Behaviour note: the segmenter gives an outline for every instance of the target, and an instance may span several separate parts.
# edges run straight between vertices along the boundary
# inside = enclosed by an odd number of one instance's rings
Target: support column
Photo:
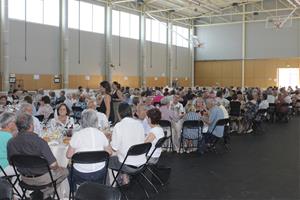
[[[173,27],[173,23],[169,17],[169,19],[167,23],[168,30],[167,31],[167,64],[166,71],[167,83],[169,86],[170,88],[172,85],[173,76],[172,67],[172,47],[173,33],[172,31]]]
[[[145,71],[146,66],[145,59],[146,52],[145,46],[146,48],[145,41],[145,22],[146,18],[145,17],[144,6],[142,6],[142,11],[140,14],[139,19],[140,17],[139,28],[139,39],[140,37],[139,44],[139,83],[140,87],[144,87],[146,86]]]
[[[243,16],[242,31],[242,70],[241,70],[242,72],[241,76],[242,74],[242,88],[246,87],[245,86],[245,65],[246,49],[246,21],[245,23],[246,19],[246,15],[245,14],[246,8],[245,6],[247,5],[243,5],[243,14],[244,12]]]
[[[112,62],[112,6],[110,2],[108,2],[105,8],[105,80],[111,82],[112,80],[112,72],[111,68]]]
[[[68,0],[60,0],[60,63],[61,83],[61,88],[69,88],[69,40],[68,21]]]
[[[1,66],[2,86],[2,90],[4,91],[8,91],[9,89],[9,75],[10,71],[9,66],[9,30],[8,11],[8,0],[1,0]]]
[[[190,54],[191,70],[191,87],[194,87],[195,83],[194,78],[195,78],[194,69],[194,42],[193,44],[194,29],[193,22],[191,22],[191,27],[189,29],[189,48]]]

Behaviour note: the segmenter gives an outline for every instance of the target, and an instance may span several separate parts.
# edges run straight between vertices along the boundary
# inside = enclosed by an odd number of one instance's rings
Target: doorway
[[[281,87],[285,87],[292,86],[290,87],[295,88],[295,86],[299,86],[299,68],[278,68],[278,75],[277,73],[278,79],[278,86]]]

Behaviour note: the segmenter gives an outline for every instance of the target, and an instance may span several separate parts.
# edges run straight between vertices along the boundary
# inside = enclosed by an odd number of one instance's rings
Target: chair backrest
[[[158,140],[153,151],[152,151],[147,160],[147,162],[148,162],[156,150],[157,149],[162,147],[166,140],[170,138],[170,136],[168,137],[163,137]]]
[[[203,121],[197,120],[187,120],[183,122],[183,127],[182,125],[183,130],[185,128],[191,129],[202,128],[204,125]]]
[[[14,166],[17,168],[48,168],[49,166],[47,160],[39,156],[25,155],[13,155],[10,159],[11,162],[13,166]]]
[[[77,106],[72,106],[72,111],[75,112],[82,112],[83,110],[81,107]]]
[[[130,156],[136,156],[145,154],[146,155],[149,151],[151,147],[152,144],[150,143],[144,143],[140,144],[134,145],[130,147],[127,153],[127,156],[125,157]]]
[[[230,104],[230,116],[240,116],[241,110],[241,103],[237,101],[231,101]]]
[[[106,185],[101,184],[92,182],[86,182],[82,184],[81,184],[76,193],[75,200],[121,200],[121,192],[116,188],[111,187]]]
[[[161,120],[160,119],[159,124],[162,128],[171,128],[171,126],[172,126],[170,121],[166,120]]]
[[[216,128],[216,127],[221,126],[225,126],[229,123],[229,119],[227,118],[223,119],[219,119],[216,123],[211,132],[212,134]]]
[[[35,116],[41,123],[44,119],[44,115],[39,115]]]
[[[109,156],[108,152],[104,151],[91,151],[87,152],[78,152],[73,155],[71,159],[72,163],[89,164],[103,162],[107,162],[109,160]]]
[[[220,119],[217,121],[215,126],[224,126],[228,124],[229,123],[229,119],[227,118],[223,119]]]

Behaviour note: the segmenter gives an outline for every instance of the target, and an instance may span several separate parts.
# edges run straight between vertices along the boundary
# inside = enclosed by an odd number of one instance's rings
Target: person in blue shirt
[[[17,134],[17,128],[15,123],[16,119],[16,118],[15,114],[9,112],[5,112],[0,115],[0,161],[0,165],[4,170],[7,175],[13,175],[15,174],[12,166],[10,165],[9,164],[7,157],[7,144],[9,140]],[[5,175],[0,170],[0,177]]]
[[[202,119],[207,125],[208,123],[208,133],[206,136],[205,142],[209,145],[211,144],[216,137],[218,138],[222,138],[224,133],[224,126],[217,126],[214,130],[215,124],[216,126],[217,121],[224,118],[224,114],[222,110],[218,105],[217,107],[216,101],[213,99],[211,98],[206,100],[206,105],[209,110],[209,112],[205,114],[203,114],[207,116]]]

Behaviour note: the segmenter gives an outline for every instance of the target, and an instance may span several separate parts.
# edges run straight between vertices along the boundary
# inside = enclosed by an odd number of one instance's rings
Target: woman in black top
[[[110,96],[111,90],[111,89],[110,85],[108,81],[102,81],[100,84],[100,90],[103,96],[102,97],[102,101],[101,99],[99,104],[100,106],[99,111],[107,115],[108,121],[109,121],[113,124],[115,120],[114,118],[114,114],[112,101],[112,97]]]
[[[114,102],[119,102],[123,100],[123,95],[121,91],[120,92],[121,87],[119,83],[115,81],[112,83],[112,87],[113,91],[112,94],[112,98]]]

